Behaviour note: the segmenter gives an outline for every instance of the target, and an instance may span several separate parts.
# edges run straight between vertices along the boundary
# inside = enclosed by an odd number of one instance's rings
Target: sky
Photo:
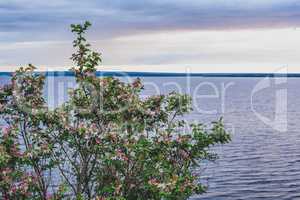
[[[70,23],[81,23],[88,20],[93,24],[87,35],[93,49],[102,53],[103,64],[98,68],[108,70],[142,71],[215,72],[275,72],[284,69],[290,72],[300,72],[300,0],[125,0],[53,0],[49,1],[33,0],[0,0],[0,71],[8,71],[29,63],[48,70],[56,70],[73,66],[69,56],[73,53],[72,44],[74,37],[70,31]]]

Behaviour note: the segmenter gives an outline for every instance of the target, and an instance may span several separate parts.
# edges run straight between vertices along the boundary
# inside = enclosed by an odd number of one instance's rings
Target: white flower
[[[165,183],[161,183],[157,185],[158,188],[165,189],[167,185]]]

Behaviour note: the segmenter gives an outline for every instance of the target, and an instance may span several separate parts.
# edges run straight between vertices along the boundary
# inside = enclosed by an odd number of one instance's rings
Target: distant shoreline
[[[132,72],[112,71],[97,71],[96,74],[98,76],[113,76],[122,77],[126,76],[137,77],[300,77],[300,73],[179,73],[173,72],[175,73],[169,72]],[[53,71],[47,72],[40,71],[35,73],[41,73],[46,75],[47,76],[74,76],[74,73],[70,71]],[[11,76],[13,72],[0,72],[0,76]]]

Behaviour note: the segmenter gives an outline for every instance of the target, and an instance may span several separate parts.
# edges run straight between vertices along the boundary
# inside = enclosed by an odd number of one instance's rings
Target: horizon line
[[[103,71],[97,70],[96,72],[96,76],[113,76],[122,77],[127,76],[138,77],[136,76],[145,77],[190,77],[188,76],[195,77],[300,77],[300,73],[283,73],[277,72],[279,73],[273,72],[204,72],[200,73],[196,72],[195,73],[191,72],[156,72],[138,71],[140,72],[134,71]],[[74,76],[74,72],[70,71],[36,71],[33,73],[43,74],[46,76]],[[10,76],[15,72],[8,71],[0,71],[0,76]]]

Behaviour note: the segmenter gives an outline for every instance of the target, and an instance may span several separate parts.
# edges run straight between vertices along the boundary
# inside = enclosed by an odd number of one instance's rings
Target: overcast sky
[[[73,36],[70,32],[69,24],[89,20],[93,25],[88,35],[94,49],[102,53],[104,69],[151,71],[231,72],[256,72],[265,71],[272,72],[286,66],[290,72],[300,72],[300,0],[125,0],[53,0],[49,1],[33,0],[0,0],[0,70],[9,70],[13,67],[32,63],[38,66],[50,66],[56,69],[63,66],[73,65],[69,58],[72,52],[72,44]]]

